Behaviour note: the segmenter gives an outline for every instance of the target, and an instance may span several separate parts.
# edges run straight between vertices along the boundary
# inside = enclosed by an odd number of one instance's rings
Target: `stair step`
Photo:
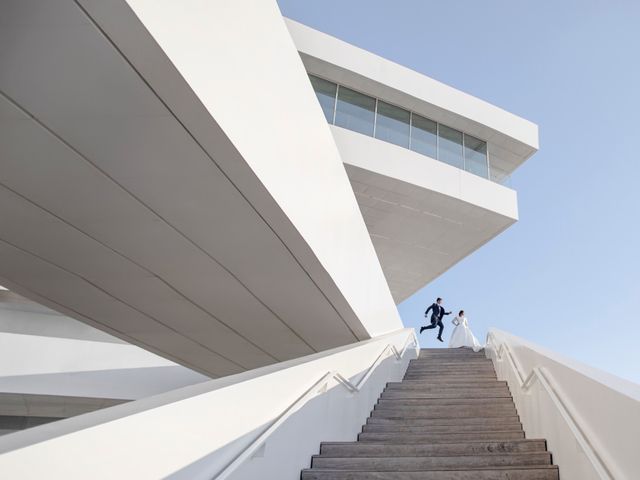
[[[382,393],[380,398],[385,399],[399,399],[408,398],[419,399],[442,398],[457,398],[462,397],[489,398],[511,398],[511,394],[505,386],[501,388],[458,388],[418,389],[396,389],[386,390]]]
[[[483,354],[458,354],[447,353],[443,354],[430,354],[422,355],[415,359],[411,360],[413,362],[418,362],[441,359],[444,360],[460,362],[467,361],[473,362],[474,361],[493,361],[489,358],[488,358]]]
[[[473,371],[457,372],[453,373],[444,371],[437,369],[428,371],[426,370],[417,371],[419,370],[409,370],[405,372],[404,377],[419,376],[423,376],[433,378],[479,378],[488,377],[496,381],[497,375],[493,370],[481,371]]]
[[[371,413],[372,416],[400,417],[411,418],[419,417],[426,418],[437,418],[490,417],[508,415],[512,416],[517,415],[517,413],[514,405],[482,405],[478,406],[472,405],[427,405],[423,406],[414,406],[404,407],[400,406],[389,408],[375,408]]]
[[[403,405],[407,406],[434,405],[462,405],[466,404],[483,405],[506,404],[513,404],[513,400],[509,397],[495,398],[479,398],[460,397],[456,398],[445,398],[423,399],[408,398],[404,399],[392,399],[380,398],[377,405]]]
[[[429,365],[447,363],[454,365],[458,365],[462,366],[467,365],[493,365],[493,360],[484,357],[470,358],[464,358],[449,356],[441,356],[425,357],[409,360],[409,365]]]
[[[454,373],[446,372],[407,372],[402,376],[406,377],[419,376],[435,380],[440,379],[448,379],[465,378],[470,380],[475,378],[481,380],[499,380],[495,372],[474,373],[470,372]]]
[[[491,362],[485,363],[473,363],[471,364],[467,362],[454,363],[435,361],[429,361],[431,362],[409,364],[408,370],[434,369],[438,369],[442,372],[462,372],[477,369],[482,369],[495,370],[494,366]]]
[[[524,439],[524,432],[502,431],[496,431],[494,432],[469,432],[453,434],[403,433],[391,433],[363,432],[358,435],[358,440],[364,442],[380,442],[385,443],[389,442],[432,443],[436,444],[441,443],[456,443],[480,440],[489,441],[506,441],[511,440]]]
[[[396,418],[457,418],[480,417],[498,417],[506,415],[516,415],[516,409],[514,407],[503,410],[478,408],[480,409],[464,409],[466,410],[428,408],[417,410],[385,409],[375,409],[371,414],[372,417]]]
[[[417,456],[403,457],[336,457],[320,455],[312,458],[312,468],[343,470],[392,471],[412,471],[437,470],[445,468],[494,467],[517,466],[538,466],[551,464],[551,455],[547,452],[532,453],[476,455],[439,456],[415,457]]]
[[[392,382],[388,382],[387,385],[427,385],[436,383],[439,385],[450,383],[467,383],[471,384],[480,383],[484,385],[497,386],[508,386],[507,382],[504,380],[499,380],[495,377],[484,378],[473,375],[469,376],[451,376],[445,377],[436,375],[432,375],[410,374],[412,375],[407,375],[400,381]]]
[[[467,348],[425,348],[420,350],[419,355],[432,354],[443,354],[466,355],[479,355],[484,356],[483,351],[475,352],[471,349]]]
[[[435,377],[489,377],[496,378],[496,372],[488,369],[486,371],[474,370],[461,370],[456,372],[446,371],[437,368],[430,370],[407,370],[404,375],[405,377],[410,376],[423,375]]]
[[[484,357],[470,358],[463,358],[451,356],[428,356],[415,359],[409,361],[409,365],[420,365],[447,364],[459,366],[461,368],[472,365],[494,365],[493,361]]]
[[[432,369],[421,369],[407,370],[404,376],[426,375],[427,376],[454,377],[478,377],[487,376],[495,378],[497,373],[493,369],[461,371],[457,372],[448,372],[445,370],[434,368]]]
[[[484,360],[462,361],[458,362],[446,359],[428,359],[430,360],[412,361],[409,363],[408,368],[446,367],[455,370],[463,370],[475,368],[494,368],[493,362],[489,360]]]
[[[496,378],[480,378],[476,377],[472,378],[448,377],[447,378],[419,375],[413,375],[409,376],[405,376],[402,383],[404,385],[431,386],[458,385],[478,385],[491,387],[506,386],[508,385],[504,382]]]
[[[462,388],[468,387],[471,388],[486,388],[488,389],[507,388],[507,383],[503,381],[492,380],[490,381],[475,381],[455,382],[457,381],[439,383],[418,379],[407,379],[402,382],[389,382],[386,387],[386,390],[391,390],[395,389],[399,390],[418,389],[427,389]]]
[[[492,361],[482,352],[475,353],[468,349],[422,349],[419,358],[411,361],[401,382],[388,382],[355,442],[330,442],[321,444],[320,455],[312,457],[312,469],[302,470],[301,480],[559,480],[558,468],[551,464],[551,454],[547,452],[545,440],[527,440],[507,383],[498,379]]]
[[[402,412],[441,411],[444,412],[463,412],[472,411],[480,413],[497,411],[505,413],[515,411],[515,406],[513,403],[477,404],[433,404],[426,402],[420,405],[384,404],[374,404],[374,410],[392,410]]]
[[[436,357],[434,358],[426,358],[409,361],[408,367],[413,368],[435,366],[445,366],[457,369],[462,369],[478,367],[494,367],[494,361],[487,359],[460,360],[444,357]]]
[[[405,377],[406,382],[405,385],[417,384],[434,385],[439,385],[451,383],[462,383],[473,384],[477,383],[486,384],[504,385],[504,383],[495,383],[497,382],[502,382],[494,376],[451,376],[429,375],[422,375],[418,376],[409,376]]]
[[[502,442],[477,442],[442,444],[414,444],[386,443],[382,444],[358,442],[332,442],[322,443],[320,450],[321,455],[346,456],[358,456],[371,457],[380,456],[384,457],[393,456],[400,456],[404,457],[415,456],[464,455],[506,453],[546,452],[546,440],[515,440]]]
[[[495,367],[491,364],[484,364],[470,365],[466,363],[456,364],[448,364],[438,362],[421,365],[408,365],[406,372],[429,371],[434,371],[443,374],[451,373],[452,374],[462,374],[477,371],[485,371],[493,373],[495,372]]]
[[[470,365],[493,365],[493,361],[484,357],[470,358],[463,358],[451,356],[430,356],[426,357],[422,357],[418,359],[410,360],[409,365],[435,365],[446,364],[455,365],[463,368]]]
[[[465,375],[445,375],[435,372],[422,373],[412,372],[408,372],[403,376],[403,380],[412,381],[434,382],[445,383],[448,381],[455,382],[464,381],[471,382],[501,382],[494,373],[472,373]]]
[[[559,480],[558,468],[554,466],[540,466],[530,467],[523,466],[519,467],[495,467],[484,469],[478,468],[471,470],[443,470],[400,472],[386,472],[364,471],[353,472],[315,469],[303,470],[300,480]]]
[[[394,425],[372,424],[365,424],[362,429],[363,432],[394,433],[427,433],[431,434],[440,433],[454,433],[477,432],[506,431],[523,431],[521,424],[517,423],[507,424],[501,423],[481,425],[474,424],[434,425],[429,426],[419,425],[410,425],[402,424]]]
[[[427,354],[421,355],[415,359],[410,360],[413,362],[418,362],[426,360],[442,358],[440,359],[449,359],[457,361],[477,361],[482,360],[487,361],[491,361],[493,360],[482,353],[459,354],[453,353],[445,353],[443,354]]]
[[[520,424],[520,420],[518,416],[503,416],[499,417],[483,417],[455,418],[440,418],[436,419],[422,418],[399,418],[369,417],[366,424],[373,425],[407,425],[427,427],[445,425],[476,425],[480,427],[484,425],[499,425],[497,424],[511,425]]]
[[[456,377],[457,376],[467,377],[488,376],[495,377],[496,373],[493,368],[481,369],[459,370],[455,371],[434,367],[424,367],[426,368],[414,369],[408,369],[405,373],[405,375],[423,375]]]

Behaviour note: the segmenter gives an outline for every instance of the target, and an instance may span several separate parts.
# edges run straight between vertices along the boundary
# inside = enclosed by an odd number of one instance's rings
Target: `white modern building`
[[[395,306],[519,220],[516,192],[509,187],[509,175],[538,150],[538,130],[535,124],[423,75],[281,16],[275,0],[202,1],[198,0],[0,0],[0,286],[0,443],[1,478],[110,479],[396,479],[633,479],[640,471],[634,433],[640,431],[640,388],[496,330],[489,335],[485,358],[421,350],[413,329],[404,328]],[[400,434],[431,435],[428,441],[378,441],[362,447],[357,434],[377,433],[367,417],[386,406],[385,392],[397,387],[417,391],[407,380],[424,389],[400,403],[408,418],[385,417]],[[496,385],[470,385],[466,377],[448,379],[459,389],[445,392],[429,375],[428,358],[464,363]],[[436,405],[436,400],[468,406],[469,418]],[[475,413],[472,391],[494,415]],[[477,430],[498,421],[502,429]],[[414,423],[410,412],[427,412]]]

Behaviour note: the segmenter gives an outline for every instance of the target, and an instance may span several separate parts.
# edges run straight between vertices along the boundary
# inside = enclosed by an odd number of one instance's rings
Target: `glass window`
[[[453,166],[463,169],[464,167],[463,150],[463,133],[441,124],[439,126],[439,144],[438,159]]]
[[[361,133],[372,136],[374,131],[375,99],[345,87],[340,86],[338,94],[337,108],[335,118],[335,124],[342,127]]]
[[[464,134],[464,149],[465,169],[470,172],[485,178],[489,177],[488,176],[487,147],[486,142],[466,134]]]
[[[312,85],[326,118],[329,123],[333,123],[335,101],[337,86],[336,84],[312,75],[309,75],[310,80]]]
[[[388,142],[407,148],[409,147],[410,116],[410,112],[403,109],[379,100],[378,102],[376,123],[375,132],[375,137]]]
[[[412,115],[411,136],[411,149],[417,152],[435,159],[437,159],[437,123],[433,121],[415,114]]]

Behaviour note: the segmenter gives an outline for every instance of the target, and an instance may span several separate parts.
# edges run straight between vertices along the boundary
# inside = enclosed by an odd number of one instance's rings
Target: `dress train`
[[[474,352],[478,352],[484,348],[474,335],[469,327],[467,318],[464,316],[462,317],[456,317],[451,321],[456,327],[453,332],[450,339],[449,346],[451,348],[456,348],[463,347],[472,348]]]

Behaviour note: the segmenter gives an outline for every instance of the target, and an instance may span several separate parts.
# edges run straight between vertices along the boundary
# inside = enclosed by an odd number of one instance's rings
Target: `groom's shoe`
[[[425,328],[423,325],[421,328],[420,326],[420,332],[419,330],[420,335],[424,330]]]
[[[441,342],[443,342],[443,339],[441,337],[437,337],[437,339]]]

